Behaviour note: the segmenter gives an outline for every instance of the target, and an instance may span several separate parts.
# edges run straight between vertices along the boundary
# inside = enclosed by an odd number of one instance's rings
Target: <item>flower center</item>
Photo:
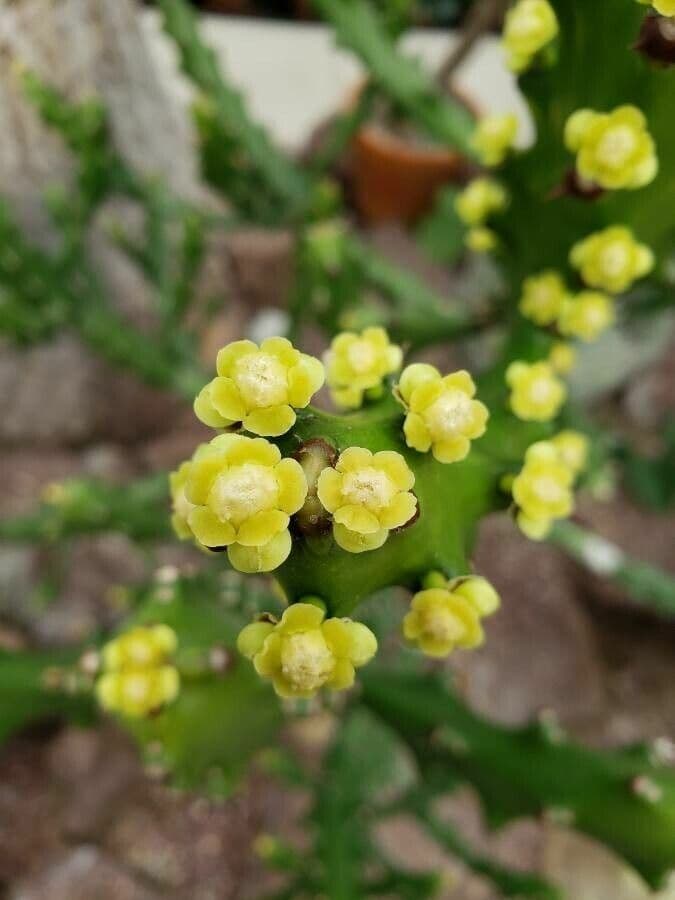
[[[289,635],[284,638],[281,651],[281,668],[283,676],[297,689],[303,691],[312,691],[321,687],[332,673],[335,663],[335,659],[320,630],[316,629],[312,631],[302,632]]]
[[[127,653],[134,666],[141,668],[151,664],[154,657],[154,649],[147,639],[142,637],[136,638],[127,638]]]
[[[441,607],[429,610],[424,614],[422,622],[423,634],[427,637],[436,641],[447,643],[453,643],[462,637],[463,627],[460,621],[447,609]]]
[[[602,268],[608,275],[613,276],[621,274],[627,267],[629,262],[627,249],[622,243],[613,243],[606,247],[601,255],[601,264]]]
[[[376,360],[376,352],[372,345],[367,341],[363,339],[358,339],[349,346],[346,353],[348,361],[351,367],[356,374],[364,374],[372,369]]]
[[[529,396],[533,403],[542,404],[547,402],[551,399],[553,391],[553,386],[551,382],[545,379],[537,379],[530,384],[529,389]]]
[[[365,506],[371,509],[377,509],[387,506],[394,497],[396,490],[387,474],[373,467],[366,467],[356,472],[349,472],[344,475],[342,487],[342,492],[348,503]]]
[[[286,370],[282,363],[275,357],[265,353],[254,353],[244,357],[237,362],[234,380],[241,393],[246,404],[252,408],[265,408],[286,403],[287,397],[287,381]]]
[[[636,138],[634,133],[626,124],[608,129],[600,141],[598,147],[598,157],[608,166],[612,168],[620,168],[626,164],[636,147]]]
[[[232,468],[219,475],[214,484],[209,499],[213,511],[224,521],[229,521],[236,525],[259,512],[271,509],[275,506],[278,494],[278,485],[273,471],[269,468],[258,464],[247,463]]]
[[[142,672],[138,672],[124,676],[122,686],[123,697],[129,702],[139,704],[145,702],[149,695],[150,691],[150,686],[147,674]]]
[[[450,389],[443,393],[425,412],[425,419],[428,423],[432,432],[444,437],[450,437],[462,432],[470,422],[471,414],[471,400],[464,392],[454,389]]]
[[[552,476],[540,476],[533,482],[533,490],[538,500],[547,503],[555,503],[563,499],[565,490]]]

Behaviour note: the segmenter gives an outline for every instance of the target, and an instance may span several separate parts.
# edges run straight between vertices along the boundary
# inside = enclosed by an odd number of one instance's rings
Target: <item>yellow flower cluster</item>
[[[377,641],[373,633],[363,624],[344,618],[325,618],[325,613],[316,605],[301,602],[288,606],[279,622],[259,621],[246,626],[240,634],[237,642],[239,651],[253,662],[255,669],[262,677],[270,679],[277,694],[284,698],[311,698],[319,689],[343,690],[352,686],[356,669],[370,661],[377,651]]]
[[[563,306],[558,321],[558,328],[562,335],[576,337],[586,342],[591,342],[597,339],[602,332],[612,325],[615,319],[615,312],[612,298],[601,292],[588,290],[583,291],[568,299]]]
[[[417,645],[425,655],[438,658],[446,657],[456,648],[472,648],[480,645],[485,640],[480,619],[495,612],[500,603],[498,594],[485,578],[470,576],[457,579],[445,584],[428,588],[415,594],[411,602],[411,607],[403,621],[403,634],[407,640]]]
[[[570,263],[579,270],[585,283],[591,287],[603,290],[614,294],[623,292],[630,288],[635,280],[649,273],[654,265],[654,255],[649,247],[636,241],[632,232],[628,227],[615,225],[594,233],[574,245],[570,253]]]
[[[519,305],[520,312],[527,318],[541,326],[550,325],[556,321],[568,296],[567,288],[560,274],[553,270],[547,270],[537,275],[530,276],[524,280]]]
[[[441,463],[452,463],[464,459],[470,451],[470,442],[485,433],[489,412],[484,404],[474,399],[476,387],[469,373],[463,370],[444,376],[432,365],[417,363],[406,367],[397,386],[397,393],[406,410],[404,429],[407,445],[420,452],[432,451],[434,458]]]
[[[515,72],[522,72],[527,69],[537,54],[557,36],[559,29],[557,17],[548,0],[519,0],[506,14],[502,38],[502,44],[506,52],[508,67]]]
[[[102,708],[130,717],[143,717],[155,712],[176,698],[180,685],[179,671],[169,662],[177,647],[177,639],[173,630],[166,625],[138,626],[108,643],[102,650],[103,674],[97,679],[96,694]]]
[[[199,448],[192,460],[173,475],[174,507],[174,526],[183,531],[187,527],[200,544],[210,548],[227,548],[230,562],[239,571],[250,573],[272,571],[286,559],[291,550],[291,538],[288,528],[290,516],[301,508],[307,494],[307,481],[300,465],[295,459],[281,458],[279,448],[264,439],[225,433]]]
[[[570,151],[576,153],[576,168],[579,176],[586,181],[594,183],[605,189],[636,189],[645,186],[655,178],[658,170],[658,162],[653,139],[647,129],[647,122],[642,112],[634,105],[623,105],[608,113],[601,113],[588,109],[580,109],[571,115],[565,126],[565,144]]]
[[[286,338],[272,337],[263,341],[260,347],[248,339],[231,343],[219,351],[217,359],[217,377],[204,387],[195,400],[195,413],[202,422],[214,428],[225,428],[241,422],[246,430],[262,436],[278,436],[288,431],[296,421],[295,408],[304,408],[323,384],[325,375],[322,363],[317,359],[297,351]]]
[[[361,447],[351,447],[341,453],[334,467],[326,467],[318,477],[317,492],[321,504],[333,517],[333,534],[336,542],[342,549],[355,553],[376,549],[384,544],[391,530],[403,526],[416,515],[417,499],[411,491],[416,479],[402,455],[394,451],[382,451],[375,453]]]
[[[476,151],[483,165],[492,167],[500,165],[514,145],[518,129],[518,120],[516,115],[512,113],[488,115],[480,119],[472,136],[471,144]]]
[[[536,362],[531,364],[521,361],[516,361],[510,364],[506,372],[506,381],[511,389],[509,401],[511,409],[518,418],[527,421],[549,421],[557,415],[566,398],[567,392],[565,386],[556,375],[551,364],[545,361]]]
[[[336,336],[324,358],[328,383],[333,401],[339,406],[345,408],[357,408],[361,406],[365,392],[379,392],[385,378],[400,369],[403,356],[401,348],[391,343],[385,330],[380,327],[368,327],[360,333],[344,332]]]
[[[652,5],[657,12],[664,16],[671,17],[675,16],[675,0],[638,0],[638,2],[644,5]]]
[[[557,447],[553,441],[541,441],[530,446],[526,452],[524,465],[519,474],[514,478],[511,489],[514,500],[518,508],[517,522],[521,530],[533,540],[541,540],[548,535],[554,520],[569,516],[575,506],[572,487],[575,473],[566,462],[564,456],[566,443],[568,457],[578,455],[578,448],[572,451],[569,437],[561,439],[559,435]]]
[[[490,178],[480,177],[472,180],[457,196],[455,203],[455,208],[460,218],[467,226],[482,226],[491,214],[502,211],[507,206],[507,195],[505,190],[498,182]]]
[[[583,471],[587,463],[589,452],[589,442],[587,437],[580,432],[570,429],[565,429],[552,438],[551,442],[558,452],[561,459],[566,466],[576,475]]]

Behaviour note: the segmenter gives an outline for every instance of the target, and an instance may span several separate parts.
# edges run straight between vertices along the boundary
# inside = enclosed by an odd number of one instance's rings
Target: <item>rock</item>
[[[9,895],[9,900],[91,900],[94,896],[98,900],[159,900],[161,893],[150,889],[115,861],[93,846],[83,845],[67,851],[45,865],[39,872],[20,883]]]
[[[520,724],[530,719],[543,709],[552,709],[562,720],[569,722],[597,716],[602,706],[602,670],[590,621],[576,599],[566,559],[554,548],[527,540],[506,515],[496,515],[482,522],[474,559],[476,572],[492,581],[502,599],[501,609],[486,621],[486,642],[479,650],[457,654],[452,658],[464,695],[475,709],[497,721],[507,724]]]

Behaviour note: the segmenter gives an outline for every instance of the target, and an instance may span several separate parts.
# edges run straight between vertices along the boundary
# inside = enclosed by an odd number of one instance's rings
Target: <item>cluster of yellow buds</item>
[[[425,589],[416,593],[412,598],[410,610],[403,619],[403,634],[406,639],[417,646],[425,655],[437,658],[447,657],[455,648],[473,648],[480,645],[484,639],[481,619],[492,614],[498,609],[500,602],[498,594],[486,579],[475,576],[466,576],[448,581],[439,573],[430,573],[425,582]]]
[[[327,467],[319,474],[317,489],[318,498],[333,520],[333,536],[338,545],[349,552],[358,553],[379,548],[384,544],[391,530],[402,527],[412,520],[417,512],[417,500],[412,490],[415,478],[402,455],[394,451],[381,451],[374,454],[365,448],[351,447],[341,453],[334,467]]]
[[[278,447],[265,439],[227,433],[216,437],[208,444],[200,446],[190,462],[184,464],[170,477],[174,507],[173,522],[179,536],[193,536],[203,546],[213,549],[226,548],[231,564],[240,571],[249,573],[272,571],[286,559],[291,550],[291,537],[288,529],[290,517],[302,507],[308,491],[306,478],[302,468],[294,458],[282,458]]]
[[[527,278],[523,281],[519,310],[524,316],[539,325],[544,326],[552,324],[556,322],[569,295],[563,279],[556,270],[547,270]]]
[[[300,602],[287,607],[278,623],[269,616],[244,628],[238,637],[238,649],[243,655],[252,660],[256,671],[263,677],[271,680],[277,694],[284,698],[310,698],[324,687],[334,691],[348,689],[354,683],[355,670],[369,662],[377,651],[377,641],[374,634],[364,625],[346,618],[325,618],[324,609],[312,603]]]
[[[581,433],[566,429],[550,441],[540,441],[530,446],[526,453],[523,467],[512,483],[511,492],[517,507],[517,522],[523,533],[534,540],[541,540],[547,536],[555,520],[569,516],[574,509],[573,483],[576,477],[586,464],[588,453],[588,441]]]
[[[638,2],[644,5],[650,5],[660,14],[664,16],[671,17],[675,16],[675,0],[638,0]]]
[[[483,177],[479,177],[472,180],[457,196],[455,202],[455,208],[459,217],[469,228],[466,239],[467,246],[480,252],[491,249],[496,245],[497,239],[493,231],[485,226],[485,222],[492,215],[502,211],[506,208],[508,200],[506,190],[494,179]]]
[[[556,417],[567,396],[566,387],[556,374],[550,362],[542,361],[529,364],[523,361],[515,361],[508,366],[506,373],[506,381],[511,390],[509,402],[512,411],[519,418],[525,421],[548,421]]]
[[[654,142],[648,130],[644,114],[634,105],[623,105],[608,113],[603,113],[588,109],[581,109],[572,114],[565,125],[565,144],[570,151],[576,154],[576,170],[581,179],[607,189],[636,189],[645,186],[655,178],[658,170],[658,162]]]
[[[654,267],[654,255],[649,247],[636,241],[632,231],[624,226],[615,225],[590,235],[573,246],[570,255],[570,264],[579,271],[585,283],[591,287],[615,294],[628,290],[636,280],[649,273]]]
[[[519,307],[523,315],[540,326],[555,325],[560,334],[566,337],[575,337],[585,341],[593,341],[615,321],[615,312],[612,298],[599,291],[582,291],[575,295],[569,294],[561,275],[552,269],[524,279]],[[553,364],[557,371],[564,372],[566,360],[561,368]]]
[[[195,414],[203,422],[213,428],[226,428],[239,423],[251,433],[264,436],[278,436],[287,432],[297,420],[294,409],[307,407],[313,395],[323,386],[325,375],[322,363],[317,359],[295,349],[286,338],[272,337],[263,341],[260,347],[248,340],[236,341],[223,348],[217,356],[217,377],[204,387],[195,400]]]
[[[506,14],[502,38],[502,44],[506,52],[507,64],[512,71],[519,73],[525,71],[540,52],[558,35],[559,25],[555,12],[548,0],[519,0]]]
[[[512,113],[505,114],[493,114],[480,119],[472,135],[471,144],[476,151],[483,165],[491,167],[500,165],[514,145],[518,129],[518,120],[516,115]]]
[[[489,412],[484,404],[474,399],[476,387],[469,373],[463,370],[444,376],[432,365],[417,363],[406,367],[395,390],[406,411],[404,430],[407,445],[420,452],[427,452],[431,449],[434,458],[441,463],[459,462],[469,454],[471,441],[483,435],[486,429]]]
[[[386,331],[380,327],[368,327],[360,333],[342,332],[334,338],[324,358],[327,380],[334,403],[341,408],[357,408],[361,406],[365,395],[376,396],[381,393],[384,380],[387,376],[400,370],[403,356],[401,348],[391,343]]]
[[[174,631],[166,625],[138,626],[106,644],[102,651],[102,673],[96,683],[96,695],[103,708],[130,717],[142,717],[152,714],[175,699],[179,692],[180,680],[178,670],[170,663],[177,646],[177,639]]]

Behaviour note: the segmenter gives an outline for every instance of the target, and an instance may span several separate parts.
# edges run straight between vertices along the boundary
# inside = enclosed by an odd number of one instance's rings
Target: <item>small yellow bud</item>
[[[473,227],[466,233],[465,242],[467,248],[476,253],[486,253],[495,249],[498,244],[498,238],[495,232],[491,229],[484,227]]]
[[[257,622],[245,627],[238,637],[238,648],[243,655],[252,660],[258,674],[271,680],[278,695],[284,698],[308,698],[314,696],[320,689],[343,690],[352,686],[356,669],[370,661],[377,651],[377,641],[373,633],[364,625],[346,618],[325,618],[325,612],[314,604],[297,603],[288,607],[278,623]]]
[[[553,369],[559,374],[564,375],[572,371],[576,361],[576,350],[567,342],[559,341],[554,343],[551,349],[548,360]]]
[[[323,470],[318,479],[317,492],[320,502],[333,517],[333,534],[338,545],[349,552],[361,552],[379,547],[385,542],[391,529],[402,527],[416,515],[417,499],[411,490],[415,479],[403,456],[395,451],[381,451],[374,454],[365,448],[353,447],[345,450],[339,457],[334,468],[328,467]]]
[[[658,164],[654,142],[648,130],[644,114],[636,106],[624,105],[608,113],[601,113],[586,109],[576,111],[568,120],[565,129],[565,143],[569,150],[577,154],[576,167],[579,176],[586,181],[594,183],[605,189],[637,189],[649,183],[657,176]]]
[[[519,311],[527,318],[541,326],[549,325],[556,321],[559,315],[568,294],[564,281],[560,274],[553,270],[548,270],[529,277],[523,281],[521,298],[519,302]]]
[[[506,14],[502,39],[502,45],[506,52],[508,67],[515,72],[522,72],[527,69],[536,55],[557,36],[559,29],[557,17],[548,0],[519,0]]]
[[[204,387],[195,400],[195,413],[202,422],[214,428],[224,428],[240,422],[246,430],[258,435],[277,436],[285,433],[294,425],[296,418],[294,408],[305,408],[323,384],[325,375],[322,363],[314,357],[301,353],[285,338],[272,337],[263,341],[260,347],[248,339],[230,343],[219,351],[217,361],[217,377]]]
[[[611,326],[615,319],[614,305],[611,298],[602,292],[590,291],[583,291],[566,301],[563,307],[558,320],[558,329],[564,336],[574,336],[586,342],[591,342],[597,339],[601,333]]]
[[[406,640],[416,644],[425,655],[438,658],[446,657],[456,648],[473,648],[480,645],[484,639],[479,613],[472,601],[448,588],[430,588],[416,593],[412,599],[410,610],[403,619],[403,633]]]
[[[562,460],[560,452],[552,442],[542,441],[530,446],[526,452],[524,466],[513,481],[512,494],[518,508],[517,522],[522,531],[531,539],[538,540],[546,537],[554,520],[569,516],[575,506],[572,492],[573,472]]]
[[[404,428],[407,445],[420,452],[432,451],[434,458],[441,463],[459,462],[466,457],[470,451],[471,441],[483,435],[486,429],[489,412],[484,404],[474,399],[476,387],[469,373],[463,370],[444,376],[434,367],[426,364],[412,364],[404,370],[397,388],[399,396],[407,412]]]
[[[579,270],[586,285],[613,293],[620,293],[630,288],[635,280],[649,273],[654,265],[654,256],[648,245],[637,243],[630,228],[622,226],[611,226],[601,231],[596,232],[574,245],[570,254],[570,263]]]
[[[565,429],[550,440],[558,452],[563,463],[575,474],[577,474],[584,470],[587,463],[589,452],[589,441],[587,437],[580,432],[570,429]]]
[[[302,507],[307,494],[307,480],[300,464],[294,459],[282,458],[278,447],[263,439],[234,434],[224,434],[215,438],[197,453],[190,464],[183,490],[185,499],[192,506],[187,512],[187,525],[198,541],[206,547],[215,548],[227,547],[230,561],[235,568],[247,573],[272,571],[286,559],[292,547],[288,529],[290,517]]]
[[[502,211],[507,206],[507,196],[505,190],[498,182],[489,178],[479,177],[471,181],[457,196],[455,202],[455,208],[461,220],[469,226],[480,226],[494,213]]]
[[[501,601],[497,592],[487,579],[479,576],[464,576],[449,583],[449,590],[455,594],[465,598],[472,604],[481,618],[491,615],[498,610]]]
[[[512,410],[517,417],[525,421],[549,421],[557,415],[568,394],[564,385],[555,374],[549,362],[539,362],[531,364],[516,360],[506,370],[506,380],[511,389],[509,401]]]
[[[482,163],[486,166],[498,166],[505,158],[508,152],[514,145],[518,129],[518,120],[516,115],[512,113],[491,115],[484,117],[478,122],[471,141],[473,147],[477,152]]]
[[[360,333],[344,332],[337,335],[333,340],[324,358],[328,383],[333,401],[339,406],[345,408],[357,408],[361,406],[366,392],[380,387],[387,376],[399,370],[402,362],[403,354],[401,348],[391,343],[386,331],[380,327],[368,327]]]
[[[132,717],[140,717],[148,715],[175,699],[181,685],[178,670],[169,662],[177,647],[176,633],[166,625],[149,626],[139,626],[119,636],[104,646],[101,655],[103,672],[96,682],[96,694],[103,708]]]

